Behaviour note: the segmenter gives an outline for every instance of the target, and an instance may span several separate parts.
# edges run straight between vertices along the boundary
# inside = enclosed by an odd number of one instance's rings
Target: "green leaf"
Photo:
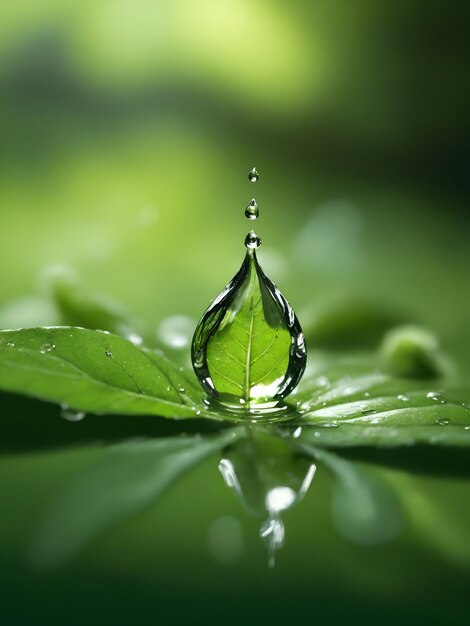
[[[424,381],[396,378],[380,370],[375,359],[371,356],[348,358],[323,359],[318,355],[319,366],[315,374],[303,380],[295,397],[297,410],[300,414],[295,422],[296,426],[305,426],[300,439],[323,446],[402,446],[416,443],[461,446],[470,446],[470,388],[454,388],[443,381]]]
[[[33,540],[32,560],[38,567],[49,568],[57,566],[71,557],[96,537],[111,526],[152,505],[177,478],[209,456],[237,439],[238,431],[232,428],[212,437],[189,436],[176,438],[166,438],[115,445],[103,450],[104,457],[78,478],[52,506]]]
[[[71,408],[87,412],[126,414],[151,414],[176,418],[188,418],[205,412],[204,405],[200,406],[201,390],[192,376],[188,376],[159,353],[135,347],[131,342],[112,334],[84,329],[59,327],[28,329],[0,332],[0,388],[6,391],[15,392],[66,405]]]

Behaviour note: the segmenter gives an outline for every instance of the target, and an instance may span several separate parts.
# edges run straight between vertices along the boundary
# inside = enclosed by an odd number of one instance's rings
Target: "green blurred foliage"
[[[470,342],[468,179],[464,155],[468,141],[468,8],[465,2],[295,1],[284,3],[261,0],[96,0],[3,0],[0,9],[0,326],[4,327],[61,323],[65,315],[102,311],[107,323],[120,320],[121,311],[107,302],[121,302],[151,343],[166,316],[183,315],[195,320],[241,265],[246,224],[242,211],[254,192],[260,207],[260,261],[309,327],[310,344],[338,348],[377,344],[390,325],[411,321],[431,329],[455,363],[455,377],[468,381]],[[469,560],[462,520],[468,520],[468,480],[411,476],[400,470],[381,470],[411,504],[413,525],[393,544],[363,550],[339,538],[331,527],[328,510],[329,479],[320,472],[311,495],[287,518],[287,544],[279,570],[266,574],[255,523],[243,519],[245,556],[230,569],[207,554],[207,529],[218,515],[241,516],[238,505],[223,487],[213,460],[180,483],[162,503],[105,537],[65,572],[46,576],[30,573],[20,559],[38,517],[66,481],[82,471],[98,440],[155,433],[148,421],[100,421],[96,426],[56,424],[56,413],[36,403],[2,400],[5,418],[0,494],[4,514],[0,531],[2,582],[12,588],[5,611],[11,623],[32,623],[22,599],[29,597],[31,614],[40,606],[45,623],[101,623],[108,618],[89,615],[93,602],[115,623],[135,618],[136,605],[142,608],[141,624],[155,623],[156,588],[161,611],[173,610],[184,595],[195,612],[210,609],[228,624],[237,621],[225,612],[236,592],[245,615],[283,619],[308,610],[343,621],[371,623],[423,622],[459,614],[468,582]],[[59,267],[73,270],[88,293],[98,294],[91,304],[64,284],[51,305],[49,276]],[[72,451],[47,451],[55,445],[75,445],[80,439],[91,445]],[[254,189],[245,176],[255,163],[262,177]],[[433,456],[430,464],[438,474],[441,461]],[[429,588],[440,588],[440,597],[429,598]]]

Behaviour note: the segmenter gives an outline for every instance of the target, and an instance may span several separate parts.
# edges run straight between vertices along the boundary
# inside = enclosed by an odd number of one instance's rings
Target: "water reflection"
[[[309,489],[316,471],[316,466],[310,458],[295,451],[287,440],[263,430],[248,426],[246,438],[238,440],[226,450],[218,466],[226,485],[235,492],[242,504],[250,513],[264,517],[260,530],[260,535],[267,545],[269,553],[269,566],[274,566],[276,552],[284,545],[285,529],[282,514],[300,501]]]
[[[131,518],[156,503],[172,483],[208,458],[219,459],[218,468],[226,484],[248,512],[260,518],[260,537],[267,544],[270,566],[274,565],[276,552],[285,544],[284,514],[303,499],[311,485],[318,466],[329,483],[331,502],[331,519],[339,534],[349,542],[359,545],[377,544],[389,541],[399,534],[403,527],[402,503],[393,489],[376,470],[370,470],[361,463],[352,462],[319,445],[322,438],[314,437],[318,432],[331,430],[305,426],[285,428],[251,424],[204,434],[185,434],[147,439],[138,439],[104,447],[93,455],[88,468],[67,485],[46,513],[34,538],[31,555],[34,564],[42,569],[60,566],[118,523]],[[215,559],[225,563],[233,563],[242,558],[244,549],[240,524],[221,510],[222,517],[216,518],[208,529],[207,544]],[[203,503],[204,493],[198,498]]]

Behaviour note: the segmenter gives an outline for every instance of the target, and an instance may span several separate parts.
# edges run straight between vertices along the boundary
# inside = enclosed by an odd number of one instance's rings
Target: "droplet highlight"
[[[255,166],[250,171],[248,175],[250,182],[254,183],[258,182],[259,178],[259,174]]]

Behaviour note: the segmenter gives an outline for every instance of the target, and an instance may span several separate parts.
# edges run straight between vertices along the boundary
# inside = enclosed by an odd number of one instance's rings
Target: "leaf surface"
[[[103,332],[77,328],[58,327],[29,329],[0,332],[0,387],[6,391],[15,392],[66,405],[71,408],[87,412],[126,414],[153,414],[167,417],[180,418],[195,417],[197,410],[204,412],[204,406],[199,406],[199,399],[202,394],[194,378],[187,375],[157,352],[138,348],[124,338]]]

